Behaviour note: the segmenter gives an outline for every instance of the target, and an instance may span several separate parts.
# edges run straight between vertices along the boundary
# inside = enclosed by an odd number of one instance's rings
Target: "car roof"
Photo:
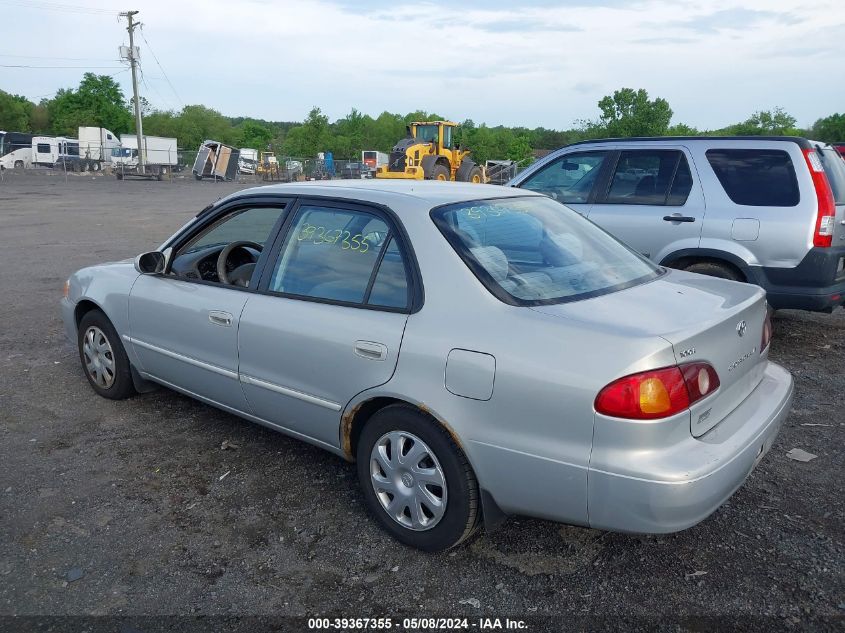
[[[415,210],[422,209],[426,210],[441,205],[475,200],[508,197],[543,196],[535,192],[496,185],[417,180],[363,179],[310,181],[269,185],[242,190],[226,197],[204,209],[202,213],[225,202],[246,196],[273,195],[284,196],[309,196],[339,198],[384,205],[398,212],[404,207],[412,206]]]
[[[735,136],[672,136],[650,137],[624,137],[597,139],[580,141],[570,144],[565,147],[606,143],[655,142],[674,142],[679,141],[690,142],[713,141],[775,141],[795,143],[805,150],[811,148],[811,142],[805,138],[793,136]]]

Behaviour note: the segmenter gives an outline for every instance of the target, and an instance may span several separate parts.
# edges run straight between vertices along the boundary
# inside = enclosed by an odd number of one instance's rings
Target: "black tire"
[[[24,168],[24,162],[20,160],[14,162],[14,169],[19,170]]]
[[[483,183],[483,174],[481,168],[475,165],[470,171],[467,178],[467,182],[478,184]]]
[[[123,174],[120,172],[116,172],[115,175],[116,179],[119,180],[123,180]]]
[[[203,179],[202,175],[198,174],[195,173],[194,176],[197,181],[201,181]]]
[[[387,532],[404,544],[429,552],[440,552],[456,546],[472,535],[480,525],[481,512],[477,479],[465,455],[446,430],[435,420],[414,407],[404,404],[394,404],[378,411],[368,420],[361,434],[357,449],[357,471],[367,507]],[[446,508],[442,517],[430,529],[416,530],[404,526],[392,518],[382,506],[371,482],[371,453],[375,445],[384,435],[394,431],[402,431],[413,434],[427,444],[440,466],[445,480]]]
[[[736,281],[744,282],[746,280],[734,269],[727,265],[714,262],[696,262],[685,267],[684,270],[690,272]]]
[[[451,176],[450,171],[447,167],[441,164],[437,164],[431,169],[430,179],[433,180],[449,181]]]
[[[136,393],[131,374],[130,364],[121,340],[113,326],[102,311],[94,309],[85,314],[81,320],[78,330],[78,349],[83,370],[91,386],[97,394],[105,398],[117,400],[128,398]],[[86,352],[84,346],[86,336],[91,328],[96,328],[105,338],[112,353],[105,352],[106,358],[110,357],[113,362],[113,381],[107,385],[101,384],[93,376],[87,367]]]

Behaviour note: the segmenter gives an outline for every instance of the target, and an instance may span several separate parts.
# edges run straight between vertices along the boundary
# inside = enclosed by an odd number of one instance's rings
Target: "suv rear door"
[[[698,247],[705,213],[705,205],[697,175],[691,157],[683,146],[628,143],[619,147],[610,160],[609,176],[595,196],[595,200],[589,211],[589,219],[658,264],[668,254],[682,249]]]

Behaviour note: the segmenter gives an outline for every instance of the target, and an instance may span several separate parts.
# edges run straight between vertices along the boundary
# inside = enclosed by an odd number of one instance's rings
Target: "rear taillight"
[[[814,149],[804,149],[803,152],[812,177],[818,203],[817,214],[813,239],[814,247],[831,247],[835,222],[835,204],[832,190],[825,174],[823,166],[819,157]]]
[[[609,416],[630,419],[652,419],[668,417],[689,408],[695,402],[715,391],[721,385],[718,376],[711,365],[699,362],[664,368],[635,374],[621,378],[611,383],[601,390],[595,401],[596,411]]]
[[[767,308],[765,316],[760,346],[760,353],[762,354],[766,349],[770,343],[772,336],[772,325],[770,317],[770,313]]]

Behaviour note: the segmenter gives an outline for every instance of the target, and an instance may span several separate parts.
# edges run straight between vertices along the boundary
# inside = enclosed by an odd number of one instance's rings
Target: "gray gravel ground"
[[[57,311],[63,280],[80,266],[132,256],[157,245],[207,203],[244,185],[178,180],[118,182],[104,177],[27,174],[6,172],[0,191],[0,523],[0,615],[198,614],[217,615],[353,615],[580,616],[625,617],[643,626],[699,616],[718,616],[713,627],[836,629],[845,613],[843,460],[845,365],[845,314],[777,313],[771,357],[795,373],[795,406],[772,451],[733,498],[702,524],[679,534],[660,536],[623,535],[512,517],[497,533],[481,534],[464,547],[443,555],[427,555],[404,547],[384,535],[364,511],[353,467],[332,455],[165,390],[117,403],[96,397],[85,381],[74,348],[65,340]],[[819,456],[808,464],[789,460],[785,453],[796,446]],[[226,439],[239,448],[220,450]]]

